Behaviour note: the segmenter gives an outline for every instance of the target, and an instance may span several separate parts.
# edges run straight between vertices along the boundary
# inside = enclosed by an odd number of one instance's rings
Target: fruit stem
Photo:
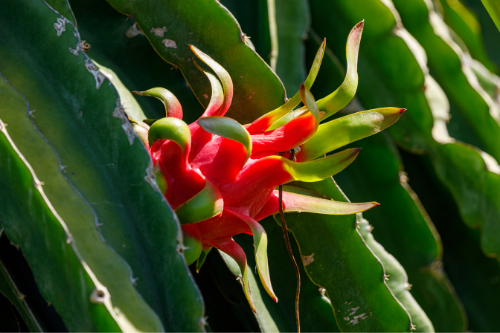
[[[297,329],[297,333],[300,333],[299,305],[299,299],[301,283],[299,268],[297,263],[294,257],[290,243],[288,232],[284,215],[283,207],[282,194],[282,184],[279,187],[279,210],[283,234],[287,249],[290,257],[294,265],[295,270],[296,274],[297,284],[296,291],[295,308],[295,312]],[[290,160],[293,160],[295,152],[292,148]]]

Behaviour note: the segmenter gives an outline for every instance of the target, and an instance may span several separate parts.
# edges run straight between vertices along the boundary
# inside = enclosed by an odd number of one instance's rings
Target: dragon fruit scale
[[[346,49],[348,66],[345,81],[335,92],[317,102],[309,90],[317,76],[326,46],[325,40],[318,51],[309,75],[297,94],[280,107],[262,116],[250,124],[243,126],[233,119],[224,116],[231,104],[233,93],[232,81],[228,72],[210,57],[190,44],[194,54],[212,69],[215,74],[205,71],[192,59],[193,63],[206,75],[212,86],[211,100],[204,114],[195,122],[189,125],[182,121],[182,108],[175,96],[166,89],[155,88],[134,94],[156,97],[165,104],[166,117],[153,122],[149,128],[144,124],[134,127],[150,152],[156,170],[159,187],[176,213],[182,226],[185,247],[184,254],[187,264],[197,263],[198,271],[211,248],[216,248],[233,258],[239,265],[242,275],[240,280],[250,305],[255,312],[248,280],[248,268],[244,251],[231,237],[243,233],[253,235],[258,273],[267,293],[277,302],[277,297],[272,289],[267,258],[267,235],[258,221],[279,212],[278,186],[294,181],[315,182],[333,176],[352,163],[360,149],[348,149],[325,157],[326,153],[359,139],[376,133],[395,123],[405,110],[398,108],[384,108],[355,113],[321,124],[327,118],[346,106],[353,97],[358,86],[357,60],[363,25],[361,21],[350,31]],[[284,212],[306,212],[337,215],[358,213],[379,205],[375,202],[361,203],[348,203],[320,198],[313,193],[289,186],[284,186],[282,205]],[[293,110],[302,101],[304,107]]]

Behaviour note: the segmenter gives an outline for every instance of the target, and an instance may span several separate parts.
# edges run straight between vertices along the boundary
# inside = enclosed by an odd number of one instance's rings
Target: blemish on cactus
[[[66,18],[62,17],[60,18],[58,18],[56,23],[54,23],[54,27],[57,33],[57,36],[61,36],[64,31],[66,30],[65,25],[68,21],[69,22]]]
[[[306,266],[307,266],[314,262],[314,253],[310,254],[312,255],[302,255],[302,261],[305,267]]]
[[[150,33],[154,33],[156,36],[160,37],[164,37],[165,32],[169,31],[168,30],[165,26],[162,28],[151,28]]]
[[[164,39],[162,42],[165,46],[167,48],[177,48],[176,42],[173,40],[168,39]]]
[[[122,120],[122,126],[121,126],[127,137],[129,141],[130,145],[132,145],[135,138],[141,134],[136,131],[135,131],[130,123],[122,105],[119,99],[117,99],[116,104],[116,106],[113,112],[113,116]],[[98,73],[102,75],[100,72]]]
[[[90,50],[91,46],[91,45],[84,40],[82,40],[79,45],[79,49],[86,52],[86,51]]]
[[[97,67],[89,57],[85,61],[85,66],[89,72],[93,75],[96,81],[96,89],[99,89],[102,84],[106,78],[98,69]]]

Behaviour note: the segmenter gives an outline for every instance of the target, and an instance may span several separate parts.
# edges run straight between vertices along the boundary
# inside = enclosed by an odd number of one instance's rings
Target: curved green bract
[[[301,149],[296,156],[298,161],[306,161],[311,160],[336,149],[363,138],[377,133],[387,128],[395,123],[402,115],[405,109],[395,108],[384,108],[359,112],[335,119],[327,123],[321,124],[314,135],[299,148]]]
[[[187,233],[183,233],[183,242],[184,246],[183,251],[184,257],[186,261],[187,265],[191,265],[193,263],[197,260],[199,260],[200,255],[203,253],[202,244],[200,240],[194,237],[193,237]]]
[[[364,20],[355,26],[351,31],[349,35],[346,48],[346,52],[348,63],[348,70],[346,76],[342,85],[329,95],[316,102],[318,110],[326,111],[322,119],[325,119],[334,114],[346,106],[352,99],[356,92],[358,82],[357,65],[359,46],[361,38]],[[276,129],[302,113],[303,108],[290,112],[299,102],[297,98],[292,107],[292,103],[288,109],[287,105],[292,102],[293,98],[277,110],[273,111],[264,117],[276,121],[266,130]],[[311,72],[314,70],[315,75],[313,78],[315,79],[325,51],[326,45],[326,38],[321,44],[312,65]],[[308,85],[309,75],[304,84],[306,88],[310,89],[314,80]],[[300,90],[294,98],[298,95],[300,96]]]
[[[241,144],[245,148],[247,155],[245,162],[249,157],[251,153],[252,148],[252,144],[251,137],[247,130],[235,120],[230,118],[224,117],[204,117],[199,119],[197,123],[206,131],[213,134],[235,141]]]
[[[206,250],[203,250],[202,252],[197,259],[196,268],[198,274],[205,261],[209,252],[211,251],[212,247],[211,247]]]
[[[45,182],[44,191],[57,212],[65,222],[86,263],[109,293],[112,306],[120,321],[126,317],[126,331],[130,325],[136,330],[200,331],[199,321],[203,316],[203,306],[200,295],[187,269],[183,256],[176,250],[182,241],[175,215],[156,188],[152,175],[152,164],[143,145],[136,137],[119,103],[117,91],[105,81],[104,76],[84,53],[72,54],[80,42],[78,32],[69,22],[65,22],[65,30],[58,37],[55,25],[61,17],[49,9],[43,1],[24,5],[17,2],[6,2],[0,14],[0,20],[8,25],[0,34],[5,43],[0,49],[0,71],[26,100],[22,110],[0,108],[0,117],[10,124],[10,132],[14,141],[40,178]],[[73,313],[67,316],[75,321],[78,316]],[[186,304],[181,309],[175,305],[182,301]],[[58,275],[64,269],[50,271]],[[175,277],[165,272],[177,271]],[[170,318],[184,318],[181,322]],[[33,29],[37,31],[37,36],[32,34]],[[64,306],[56,311],[65,311]],[[155,252],[155,256],[144,255]],[[20,243],[21,248],[28,245]],[[41,163],[50,160],[50,164]]]
[[[298,180],[306,182],[316,182],[332,176],[343,170],[354,161],[358,154],[360,149],[353,148],[355,149],[348,149],[338,153],[313,161],[302,163],[294,162],[284,158],[277,156],[266,157],[265,159],[278,159],[282,161],[284,170],[289,173],[292,179],[290,180]]]
[[[291,111],[300,103],[301,99],[300,90],[295,95],[284,104],[278,108],[266,114],[260,118],[272,125],[267,128],[267,131],[277,128],[278,126],[273,123],[280,121],[280,118],[286,117],[287,114]],[[325,50],[326,40],[321,45],[317,52],[309,73],[304,84],[309,90],[311,88],[318,74],[321,64]]]
[[[318,125],[320,121],[320,113],[316,104],[313,96],[307,87],[303,83],[300,87],[299,92],[300,97],[305,106],[305,107],[295,110],[289,112],[282,117],[275,121],[266,131],[270,131],[278,128],[284,125],[295,118],[309,111],[312,113],[316,120],[316,124]]]
[[[0,169],[1,173],[0,184],[4,190],[0,192],[0,203],[2,224],[12,243],[22,245],[24,255],[31,264],[31,268],[34,273],[42,295],[57,307],[63,319],[70,330],[120,330],[119,324],[115,320],[109,308],[102,304],[92,304],[89,297],[99,282],[83,260],[75,245],[67,241],[72,237],[67,228],[55,211],[44,192],[41,184],[31,167],[15,145],[7,132],[5,125],[0,118]],[[59,288],[66,286],[66,295],[60,295]],[[55,277],[53,272],[65,272]],[[81,316],[71,317],[78,312]],[[43,220],[44,226],[37,222]],[[42,329],[36,326],[35,330]],[[6,93],[2,90],[2,96]]]
[[[181,119],[183,114],[181,105],[177,98],[168,90],[164,88],[152,88],[145,91],[134,91],[133,93],[137,95],[144,96],[149,96],[154,97],[160,100],[163,104],[165,108],[166,117],[173,117]]]
[[[253,301],[251,291],[249,275],[251,275],[248,268],[246,261],[236,260],[234,258],[220,250],[218,250],[221,256],[230,270],[238,279],[243,288],[244,293],[247,300],[251,308],[254,313],[256,312],[256,308]]]
[[[331,301],[340,331],[409,331],[412,324],[409,314],[394,296],[386,284],[384,277],[384,268],[363,240],[356,227],[355,215],[345,216],[317,215],[306,213],[287,213],[286,218],[287,226],[292,232],[298,244],[301,256],[308,256],[314,260],[305,267],[308,277],[316,284],[324,287]],[[342,195],[330,178],[320,182],[312,183],[293,183],[299,186],[322,194],[339,201],[345,201]]]
[[[325,199],[289,192],[284,195],[287,204],[284,210],[286,212],[304,212],[320,214],[335,215],[348,215],[363,212],[378,205],[376,202],[360,203],[351,203]]]
[[[206,110],[202,116],[210,116],[215,114],[217,115],[224,102],[225,97],[223,88],[218,78],[213,74],[206,71],[198,65],[198,63],[193,59],[191,59],[193,63],[200,71],[204,73],[209,80],[212,89],[210,102],[206,109]],[[209,97],[206,95],[207,99]]]
[[[258,270],[259,276],[263,286],[268,295],[276,302],[279,302],[274,292],[272,287],[269,273],[269,269],[267,253],[268,238],[264,229],[258,222],[251,218],[247,216],[230,211],[236,215],[247,224],[252,231],[254,242],[254,248],[256,265]]]
[[[318,107],[321,110],[326,112],[324,119],[334,114],[346,106],[353,98],[356,92],[358,84],[358,77],[357,68],[359,48],[364,25],[364,21],[360,21],[351,31],[348,38],[346,47],[347,69],[346,75],[343,83],[339,88],[329,95],[317,101]]]
[[[317,105],[316,104],[314,97],[306,86],[304,84],[300,87],[299,91],[301,98],[302,101],[309,111],[312,113],[316,120],[317,124],[319,124],[320,120],[320,113]]]
[[[210,89],[202,75],[189,59],[194,55],[187,45],[193,45],[211,57],[228,72],[233,81],[234,91],[233,100],[245,100],[245,103],[233,103],[227,115],[237,119],[242,123],[252,122],[256,117],[251,114],[256,112],[262,114],[281,105],[284,99],[284,92],[282,84],[277,77],[253,50],[248,47],[242,39],[242,32],[234,17],[218,2],[209,2],[197,0],[188,6],[181,0],[170,1],[164,0],[151,2],[146,9],[141,0],[110,0],[109,3],[116,9],[124,14],[133,16],[144,33],[160,56],[166,61],[177,66],[181,71],[201,103],[207,106],[207,100],[203,97],[210,94]],[[168,29],[163,35],[155,35],[156,27],[161,30],[164,26]],[[268,82],[262,86],[260,82]]]
[[[193,45],[189,45],[189,47],[197,57],[210,67],[217,75],[221,81],[224,92],[222,104],[220,108],[216,114],[222,116],[226,113],[230,106],[232,101],[233,93],[233,83],[231,77],[227,71],[219,64],[206,54]]]
[[[191,134],[188,125],[183,121],[177,118],[168,117],[157,120],[153,123],[150,128],[148,133],[148,137],[149,145],[151,146],[158,140],[171,140],[178,144],[182,151],[185,157],[189,151],[191,143]]]
[[[218,187],[213,182],[208,179],[205,179],[205,187],[197,194],[175,209],[176,214],[179,219],[181,224],[189,224],[203,221],[218,215],[222,214],[223,208],[223,204],[222,195]]]
[[[295,314],[295,298],[296,286],[295,271],[290,259],[283,237],[282,229],[271,216],[259,222],[265,230],[269,240],[268,249],[268,254],[271,278],[274,290],[279,299],[277,303],[267,296],[264,288],[261,283],[252,284],[252,277],[250,276],[252,295],[257,311],[256,316],[264,332],[292,332],[296,330]],[[299,306],[301,331],[306,332],[339,332],[331,304],[324,290],[307,278],[306,267],[300,263],[301,259],[300,253],[295,239],[290,237],[291,248],[298,263],[301,276],[301,289]],[[249,267],[254,267],[255,263],[252,255],[254,248],[250,237],[243,235],[239,235],[234,238],[246,250]]]

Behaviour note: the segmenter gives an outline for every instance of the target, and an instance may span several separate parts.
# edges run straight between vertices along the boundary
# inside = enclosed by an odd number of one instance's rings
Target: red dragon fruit
[[[301,86],[299,92],[279,108],[262,116],[249,125],[243,126],[233,119],[224,117],[231,104],[233,93],[232,81],[227,71],[212,59],[194,46],[189,45],[195,55],[211,68],[217,76],[203,70],[193,59],[193,63],[208,77],[212,87],[212,94],[210,103],[201,118],[188,126],[182,119],[182,108],[175,96],[165,89],[159,87],[135,94],[159,98],[165,105],[167,116],[152,123],[145,140],[156,168],[159,185],[167,200],[175,211],[181,223],[186,247],[184,254],[188,265],[197,261],[197,270],[201,267],[210,249],[214,247],[232,257],[239,265],[242,275],[240,280],[251,307],[255,312],[248,283],[248,269],[245,253],[231,237],[243,233],[253,235],[258,273],[267,292],[277,302],[276,297],[271,286],[267,256],[267,235],[258,221],[279,212],[278,186],[294,181],[315,182],[335,175],[349,165],[357,156],[359,149],[349,149],[324,157],[327,153],[351,142],[383,130],[398,120],[404,109],[386,108],[355,113],[320,125],[322,121],[347,105],[354,95],[357,87],[357,57],[363,26],[363,21],[353,28],[348,38],[347,47],[348,68],[345,81],[335,92],[316,102],[309,90],[317,75],[325,49],[325,40],[321,45],[307,79]],[[294,187],[285,187],[282,205],[284,212],[307,212],[338,215],[362,212],[379,204],[376,203],[345,203],[321,198]],[[304,106],[293,111],[302,100]]]

